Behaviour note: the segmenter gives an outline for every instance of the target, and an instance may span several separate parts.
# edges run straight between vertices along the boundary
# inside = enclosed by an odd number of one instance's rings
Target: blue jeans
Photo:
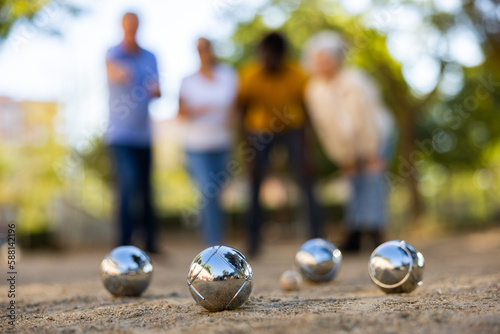
[[[350,200],[347,204],[345,221],[347,229],[353,231],[380,231],[384,228],[386,220],[386,209],[387,189],[383,172],[372,173],[365,171],[361,171],[351,177],[351,181],[352,196]]]
[[[201,195],[200,211],[202,239],[207,246],[221,245],[225,239],[224,216],[220,202],[223,187],[228,184],[230,176],[226,164],[228,160],[229,150],[211,151],[206,152],[202,151],[187,151],[186,153],[188,168],[189,172]]]
[[[379,232],[384,229],[387,219],[386,215],[388,192],[388,186],[385,177],[385,171],[375,172],[369,172],[360,168],[356,174],[351,177],[350,182],[351,182],[352,196],[346,207],[346,215],[344,221],[348,230],[353,231],[364,231]],[[381,146],[379,152],[379,158],[388,164],[392,159],[397,139],[397,133],[395,129],[393,132]]]
[[[116,174],[116,196],[118,200],[118,208],[117,212],[118,216],[119,236],[118,245],[130,245],[132,242],[132,235],[138,229],[142,229],[145,235],[145,246],[147,251],[155,251],[155,236],[156,228],[155,219],[152,202],[151,187],[151,164],[152,156],[150,147],[142,148],[118,145],[110,145],[111,155]]]
[[[262,221],[262,209],[259,197],[260,189],[266,173],[269,163],[269,153],[274,145],[283,145],[287,150],[289,158],[289,165],[299,182],[304,198],[308,205],[308,212],[310,227],[310,238],[322,237],[323,232],[322,217],[318,203],[315,198],[313,190],[313,183],[311,169],[305,148],[303,137],[304,133],[302,128],[292,130],[282,133],[267,134],[261,133],[252,133],[248,135],[248,141],[255,154],[254,159],[250,162],[251,166],[251,204],[248,227],[249,247],[250,254],[257,254],[260,244],[260,237]]]

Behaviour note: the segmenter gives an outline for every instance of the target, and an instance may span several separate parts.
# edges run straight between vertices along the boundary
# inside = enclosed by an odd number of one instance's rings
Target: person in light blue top
[[[140,47],[137,42],[136,37],[139,21],[136,13],[126,13],[123,17],[122,22],[124,37],[122,42],[107,52],[106,62],[109,92],[109,121],[105,136],[105,141],[109,147],[116,172],[118,209],[119,245],[132,245],[132,234],[141,227],[145,235],[145,249],[150,252],[157,252],[155,236],[155,217],[152,203],[150,178],[152,161],[151,146],[151,127],[148,107],[150,100],[161,96],[159,85],[157,64],[155,56],[150,52]]]

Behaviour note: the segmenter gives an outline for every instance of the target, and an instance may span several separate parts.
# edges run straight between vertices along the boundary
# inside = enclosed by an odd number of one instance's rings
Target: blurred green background
[[[485,227],[498,222],[500,215],[500,65],[500,5],[491,0],[471,1],[430,1],[363,1],[362,10],[349,9],[348,1],[308,0],[304,1],[278,0],[263,2],[252,16],[244,14],[237,0],[224,2],[218,14],[219,19],[234,24],[229,38],[215,42],[222,58],[238,68],[252,57],[256,43],[265,32],[276,29],[284,32],[289,38],[293,56],[300,61],[302,47],[310,35],[323,29],[333,29],[343,34],[349,46],[347,64],[363,67],[378,82],[385,100],[397,119],[400,137],[397,154],[387,177],[390,187],[391,231],[398,233],[413,229],[433,232]],[[58,129],[61,106],[58,102],[17,101],[4,96],[0,101],[0,218],[3,224],[16,221],[22,242],[27,247],[62,245],[71,243],[71,235],[84,235],[95,242],[108,240],[113,230],[112,169],[100,135],[93,136],[84,148],[70,146]],[[184,169],[182,149],[176,138],[176,122],[162,119],[155,126],[156,169],[154,177],[156,204],[163,228],[171,230],[192,230],[196,225],[196,193]],[[281,228],[287,224],[300,231],[296,221],[301,219],[300,203],[295,186],[288,176],[282,152],[275,151],[273,172],[267,181],[262,194],[269,218]],[[317,190],[328,213],[328,221],[332,228],[338,227],[348,190],[313,138],[314,160],[318,177]],[[11,28],[20,21],[29,24],[51,1],[1,1],[0,40],[7,40]],[[224,196],[224,206],[229,213],[231,230],[237,231],[243,224],[247,190],[245,172],[234,177]],[[63,2],[65,10],[75,19],[85,8],[84,4],[75,5]],[[419,21],[419,28],[405,31],[396,23],[406,19]],[[431,86],[410,81],[426,72],[434,77]],[[477,50],[467,44],[452,53],[463,38],[471,37],[477,42]],[[417,42],[426,46],[425,55],[412,53],[412,44]],[[65,35],[54,24],[48,33]],[[418,59],[420,66],[410,67]]]

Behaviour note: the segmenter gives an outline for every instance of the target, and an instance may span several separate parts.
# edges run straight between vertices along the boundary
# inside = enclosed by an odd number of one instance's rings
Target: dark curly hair
[[[264,63],[264,66],[268,71],[273,72],[279,69],[285,58],[287,51],[287,42],[285,37],[281,33],[277,32],[270,32],[260,41],[258,49]]]

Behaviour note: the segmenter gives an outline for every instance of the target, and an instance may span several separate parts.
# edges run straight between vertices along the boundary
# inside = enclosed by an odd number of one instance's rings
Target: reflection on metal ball
[[[121,246],[114,249],[105,256],[101,264],[101,279],[106,289],[115,296],[138,296],[147,288],[151,280],[153,269],[150,259],[147,254],[138,248],[133,246]]]
[[[424,256],[404,241],[394,240],[382,244],[375,249],[372,254],[369,261],[369,274],[372,281],[386,293],[407,293],[413,291],[422,283],[424,264]]]
[[[253,271],[249,262],[245,256],[237,250],[226,246],[214,246],[206,249],[197,255],[191,264],[187,277],[187,281],[191,295],[199,305],[212,312],[235,309],[243,304],[249,297],[253,287]]]
[[[303,244],[296,254],[295,259],[296,264],[305,277],[313,281],[328,281],[334,278],[340,267],[342,255],[339,249],[333,244],[323,239],[318,238],[309,240]]]

